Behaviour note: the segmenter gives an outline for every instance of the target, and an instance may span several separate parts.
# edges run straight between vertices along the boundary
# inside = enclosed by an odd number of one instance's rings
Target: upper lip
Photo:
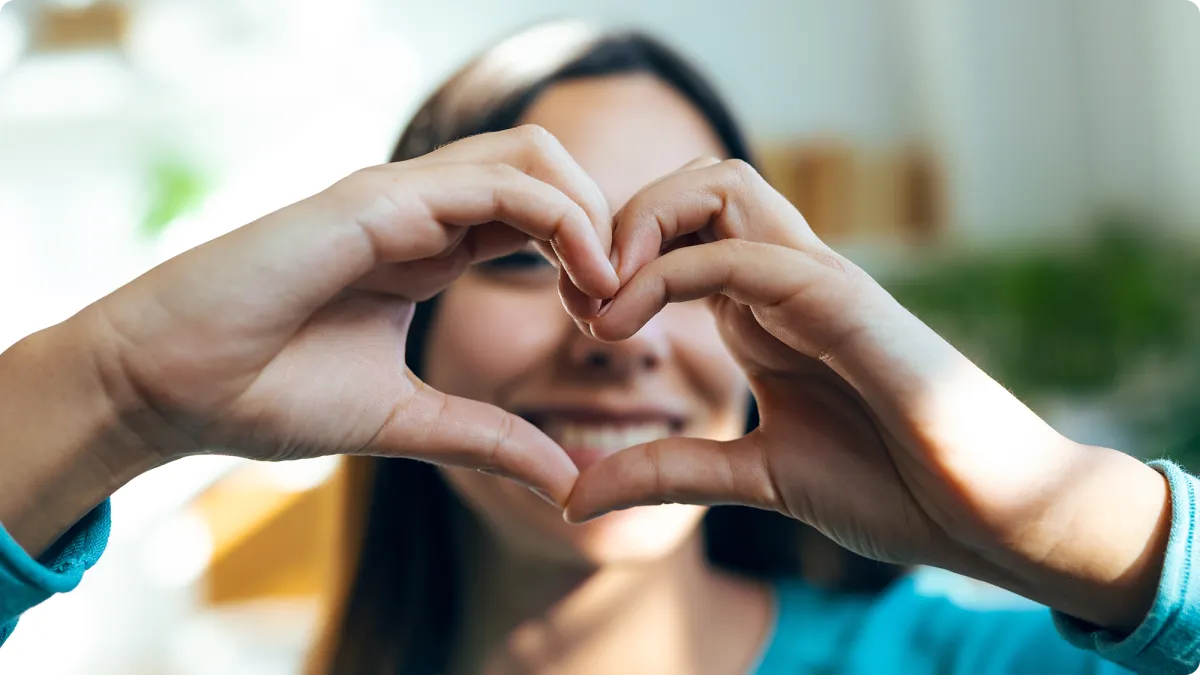
[[[654,404],[630,405],[555,404],[555,405],[525,407],[518,410],[516,414],[540,427],[546,420],[556,418],[579,423],[610,424],[614,426],[653,423],[667,423],[675,433],[685,426],[687,419],[686,413],[678,409]]]

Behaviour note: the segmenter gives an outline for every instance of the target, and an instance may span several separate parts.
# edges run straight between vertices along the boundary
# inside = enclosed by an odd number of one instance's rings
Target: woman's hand
[[[744,369],[759,406],[761,427],[732,443],[675,437],[632,448],[590,467],[580,478],[568,504],[568,517],[581,520],[612,509],[663,502],[738,503],[774,509],[812,525],[848,549],[884,561],[933,564],[997,583],[1097,624],[1131,629],[1149,607],[1161,562],[1167,518],[1165,481],[1157,472],[1116,451],[1080,446],[1062,437],[900,305],[865,273],[822,243],[792,206],[743,162],[698,161],[642,190],[616,216],[613,250],[623,288],[590,328],[600,339],[619,340],[632,335],[667,303],[708,298],[726,343]]]
[[[611,217],[601,191],[551,135],[537,127],[526,127],[467,139],[415,160],[361,170],[322,192],[173,259],[89,307],[74,318],[18,345],[9,361],[0,361],[0,384],[31,396],[25,410],[11,409],[13,428],[39,426],[42,435],[0,438],[10,456],[18,445],[54,445],[54,424],[63,424],[62,406],[41,406],[29,387],[35,381],[61,403],[69,398],[49,383],[50,365],[37,374],[26,365],[38,361],[86,370],[104,404],[85,407],[112,411],[112,420],[87,423],[104,431],[104,457],[63,461],[117,474],[132,466],[143,468],[186,454],[218,450],[260,460],[285,460],[337,453],[401,456],[483,469],[517,479],[563,503],[578,473],[564,451],[529,423],[489,405],[445,395],[420,382],[405,366],[405,340],[414,302],[433,296],[474,262],[510,253],[533,239],[561,269],[560,286],[567,308],[585,319],[619,283],[608,259]],[[49,449],[35,447],[38,457],[6,457],[35,484],[36,497],[11,490],[0,501],[0,522],[37,551],[106,494],[56,514],[46,500],[56,491]]]

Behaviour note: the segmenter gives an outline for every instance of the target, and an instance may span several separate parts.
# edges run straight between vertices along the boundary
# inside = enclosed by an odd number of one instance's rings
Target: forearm
[[[161,462],[160,456],[144,446],[139,437],[128,429],[106,386],[84,320],[79,317],[29,336],[0,355],[0,523],[31,556],[41,555],[67,529],[132,478]]]
[[[989,581],[1084,621],[1119,632],[1134,630],[1151,606],[1162,567],[1171,521],[1170,496],[1166,478],[1143,462],[1115,450],[1079,445],[1061,436],[1009,392],[913,316],[884,297],[879,313],[896,312],[896,318],[882,325],[893,328],[859,344],[856,359],[843,361],[846,375],[896,428],[909,446],[924,448],[953,469],[952,475],[967,476],[973,489],[967,518],[953,515],[946,522],[967,527],[950,535],[967,545],[955,570]]]

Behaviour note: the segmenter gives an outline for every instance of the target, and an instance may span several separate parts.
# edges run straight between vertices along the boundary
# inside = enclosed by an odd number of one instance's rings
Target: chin
[[[662,505],[636,508],[612,513],[579,526],[568,526],[572,530],[567,533],[573,552],[587,563],[598,566],[650,563],[668,557],[695,536],[706,511],[705,507],[686,505]]]
[[[647,563],[668,557],[696,535],[708,507],[674,504],[641,507],[614,512],[580,525],[571,525],[564,521],[560,510],[547,504],[528,490],[509,480],[461,468],[442,468],[448,483],[481,522],[509,552],[527,559],[589,567]]]

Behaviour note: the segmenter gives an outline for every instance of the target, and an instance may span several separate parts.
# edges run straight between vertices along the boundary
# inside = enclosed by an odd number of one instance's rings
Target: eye
[[[476,270],[484,275],[500,280],[516,282],[531,282],[546,279],[555,279],[557,270],[546,258],[535,251],[529,250],[523,250],[498,258],[480,263],[475,266]]]
[[[491,271],[535,269],[540,267],[553,268],[545,257],[535,251],[523,250],[505,256],[481,263],[479,267]]]

